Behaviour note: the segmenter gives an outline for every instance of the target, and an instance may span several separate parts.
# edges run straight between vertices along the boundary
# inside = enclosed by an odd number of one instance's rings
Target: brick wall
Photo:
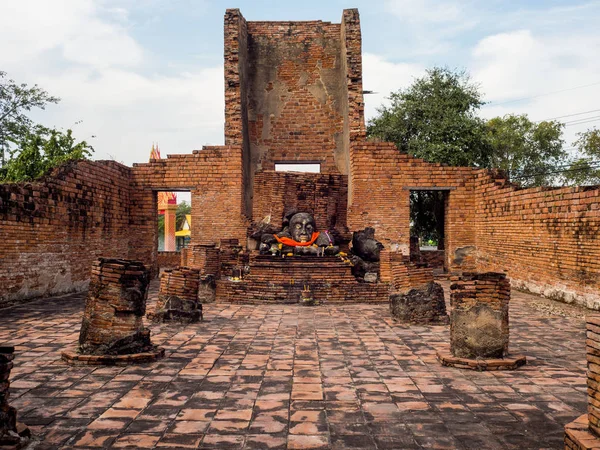
[[[276,161],[321,161],[321,171],[325,173],[340,173],[336,163],[336,154],[344,155],[342,134],[344,117],[341,100],[346,96],[346,86],[342,83],[341,60],[340,24],[317,21],[304,22],[248,22],[248,125],[251,154],[257,169],[273,170]]]
[[[395,291],[402,293],[408,292],[410,289],[423,288],[429,283],[434,281],[432,269],[423,265],[410,262],[408,256],[403,256],[399,253],[393,253],[387,252],[383,254],[389,259],[389,270],[391,271],[392,285]]]
[[[156,203],[156,190],[190,190],[192,199],[192,218],[191,241],[195,244],[208,244],[217,243],[224,238],[238,238],[242,243],[246,241],[247,220],[244,215],[244,190],[242,180],[242,148],[238,146],[210,146],[186,155],[170,155],[165,159],[157,160],[144,164],[133,164],[131,188],[132,206],[131,228],[137,242],[130,249],[130,257],[143,261],[156,271],[156,205],[153,209],[148,206]]]
[[[159,251],[157,254],[157,264],[159,268],[173,268],[177,267],[181,265],[181,251]]]
[[[253,219],[258,222],[268,215],[271,215],[271,222],[275,227],[280,228],[284,214],[292,208],[314,214],[318,230],[336,229],[345,230],[346,226],[347,204],[347,176],[306,173],[263,171],[256,174],[255,183],[255,196],[253,206]]]
[[[254,173],[261,170],[273,170],[276,162],[308,161],[321,163],[321,173],[349,173],[348,149],[350,140],[365,138],[364,108],[362,81],[361,36],[358,9],[344,9],[341,24],[318,21],[292,22],[247,22],[238,9],[227,9],[224,21],[225,125],[225,144],[243,146],[245,198],[246,215],[252,208],[252,194],[254,190]]]
[[[350,155],[348,226],[351,230],[364,229],[367,225],[376,229],[376,237],[392,252],[397,251],[405,255],[409,255],[410,241],[410,202],[409,197],[411,188],[429,189],[436,188],[448,188],[445,223],[446,237],[446,259],[449,267],[454,270],[473,270],[475,266],[474,250],[475,242],[474,216],[475,210],[473,190],[475,169],[462,167],[448,167],[437,164],[430,164],[402,153],[391,143],[367,142],[355,142],[351,144]],[[385,269],[382,264],[382,277],[387,278],[383,273]]]
[[[227,9],[224,18],[224,59],[225,123],[225,145],[243,146],[242,161],[244,196],[244,213],[250,216],[252,204],[252,191],[253,169],[251,161],[250,144],[248,137],[248,37],[247,24],[239,9]]]
[[[0,184],[0,297],[0,306],[16,301],[42,295],[62,293],[84,289],[87,285],[92,263],[99,256],[120,258],[127,257],[130,237],[129,218],[130,205],[129,180],[131,169],[117,163],[108,161],[91,162],[85,161],[66,165],[54,170],[51,175],[36,183]]]
[[[551,298],[568,302],[574,301],[594,309],[600,309],[600,189],[582,187],[517,189],[481,170],[478,180],[476,220],[477,246],[477,265],[479,271],[499,271],[508,273],[514,287],[545,295]]]
[[[345,119],[345,126],[347,123],[348,144],[350,141],[361,140],[366,137],[366,131],[364,117],[364,106],[362,76],[362,43],[359,14],[357,9],[346,9],[343,13],[341,28],[342,38],[343,71],[345,79],[343,83],[347,86],[348,94],[347,92],[348,115]],[[349,149],[349,144],[345,147]]]

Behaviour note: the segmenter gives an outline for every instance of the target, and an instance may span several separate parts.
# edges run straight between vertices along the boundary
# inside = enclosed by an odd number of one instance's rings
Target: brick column
[[[22,448],[25,444],[24,439],[30,436],[29,429],[21,425],[17,427],[17,413],[16,409],[8,404],[10,381],[9,383],[10,372],[13,367],[14,351],[14,346],[2,346],[0,349],[0,447],[12,449]]]
[[[588,413],[579,417],[574,421],[565,426],[565,434],[564,438],[565,450],[584,450],[600,448],[600,314],[586,316],[586,354],[588,370],[587,371],[587,387]]]
[[[451,277],[451,304],[453,308],[450,318],[450,354],[443,351],[437,351],[438,359],[445,365],[462,368],[481,370],[512,370],[526,363],[526,357],[522,355],[508,357],[510,283],[505,274],[489,272],[490,273],[465,273],[461,276]]]
[[[95,355],[113,354],[138,353],[152,347],[150,340],[150,331],[145,329],[142,320],[145,313],[147,296],[147,290],[150,278],[149,272],[141,262],[126,260],[100,258],[94,262],[92,269],[91,280],[83,318],[79,341],[81,353]]]
[[[600,315],[587,316],[586,323],[586,328],[587,332],[586,341],[586,348],[588,367],[587,375],[588,395],[588,415],[589,427],[596,435],[600,436]]]
[[[451,303],[453,307],[450,326],[451,352],[455,357],[472,358],[501,358],[507,355],[509,338],[509,316],[510,284],[505,274],[497,273],[466,273],[461,276],[450,278],[453,282],[451,286]]]
[[[220,270],[220,249],[214,244],[193,244],[188,249],[188,266],[192,268],[199,269],[201,275],[211,275],[218,277]]]
[[[156,321],[176,321],[184,323],[190,323],[197,322],[202,319],[202,307],[201,300],[208,301],[214,301],[214,278],[211,276],[201,278],[200,270],[186,267],[181,267],[176,269],[166,270],[162,273],[160,283],[160,289],[155,313],[151,318]],[[208,300],[206,297],[207,291],[206,286],[207,284],[212,286],[213,298]],[[202,289],[202,299],[199,297]]]

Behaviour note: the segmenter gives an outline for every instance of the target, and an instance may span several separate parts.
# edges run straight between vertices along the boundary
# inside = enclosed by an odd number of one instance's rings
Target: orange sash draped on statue
[[[309,246],[313,244],[319,236],[320,232],[314,232],[312,235],[311,240],[307,242],[298,242],[290,238],[285,237],[281,237],[281,238],[276,235],[274,235],[274,236],[278,242],[283,244],[284,245],[293,247],[300,246],[300,247]]]

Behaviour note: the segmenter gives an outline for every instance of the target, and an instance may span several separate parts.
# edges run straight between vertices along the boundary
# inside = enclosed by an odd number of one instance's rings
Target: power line
[[[571,172],[600,169],[600,162],[595,164],[591,164],[586,167],[574,168],[545,172],[540,172],[534,173],[527,175],[521,175],[510,177],[510,180],[528,178],[532,178],[538,176],[557,174]]]
[[[592,120],[600,118],[600,115],[596,115],[598,116],[592,116],[573,120],[565,122],[563,123],[566,125],[583,121]]]
[[[577,122],[573,122],[565,125],[566,127],[580,125],[585,124],[592,123],[600,121],[600,118],[595,118],[595,119],[583,121]]]
[[[564,115],[542,120],[534,121],[537,123],[541,122],[554,120],[562,118],[570,117],[587,114],[589,113],[596,112],[600,111],[600,109],[597,109],[593,110],[582,112]]]
[[[580,89],[597,85],[600,85],[600,82],[596,82],[594,83],[588,84],[565,89],[549,92],[527,97],[501,102],[490,102],[483,106],[487,106],[491,105],[494,106],[511,103],[518,102],[525,100],[537,98],[558,93],[570,91]]]

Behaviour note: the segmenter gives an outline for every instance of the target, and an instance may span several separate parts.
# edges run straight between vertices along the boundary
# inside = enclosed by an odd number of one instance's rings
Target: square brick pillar
[[[587,371],[588,413],[581,416],[574,421],[565,426],[565,449],[583,450],[600,448],[600,314],[586,316],[586,345]]]

